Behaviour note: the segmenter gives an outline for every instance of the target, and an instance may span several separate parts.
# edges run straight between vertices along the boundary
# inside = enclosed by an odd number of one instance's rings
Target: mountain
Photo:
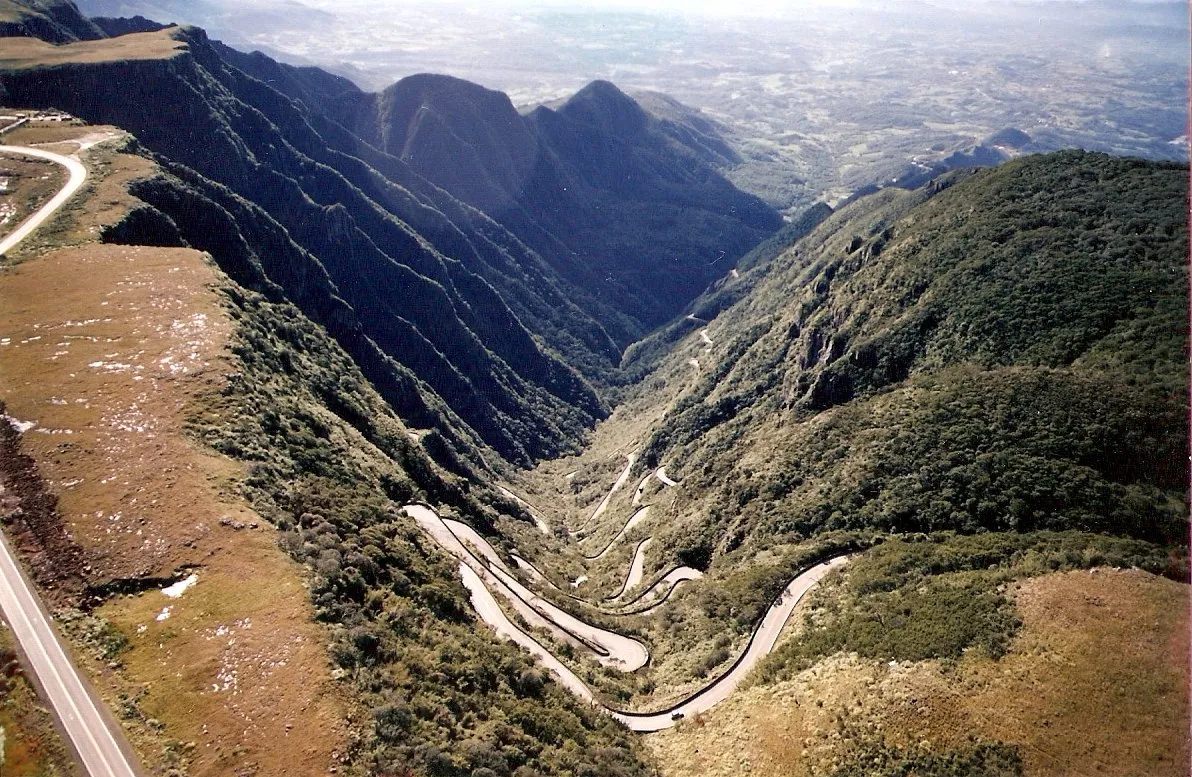
[[[64,43],[82,40],[93,40],[105,37],[104,33],[92,22],[80,15],[71,0],[1,0],[0,5],[0,37],[28,37],[41,39],[54,43]]]
[[[1187,167],[1074,151],[1013,159],[996,168],[948,172],[915,192],[889,187],[828,213],[813,213],[792,245],[763,247],[689,309],[691,317],[663,329],[628,352],[627,369],[642,375],[581,456],[541,464],[522,491],[548,519],[570,521],[600,549],[646,504],[651,508],[602,559],[580,561],[565,541],[528,555],[538,569],[584,580],[587,599],[615,598],[646,539],[643,581],[659,580],[680,565],[702,570],[703,578],[669,600],[666,614],[634,633],[651,647],[651,683],[634,696],[642,708],[658,709],[689,692],[693,677],[717,677],[746,647],[754,625],[797,572],[828,556],[854,554],[847,571],[802,606],[795,635],[760,665],[749,689],[692,728],[681,727],[658,748],[664,772],[679,774],[696,758],[730,774],[723,747],[759,763],[795,758],[813,774],[1062,774],[1032,754],[1056,741],[1089,743],[1083,767],[1134,742],[1132,724],[1106,725],[1100,710],[1107,698],[1164,729],[1163,741],[1184,748],[1187,667],[1182,638],[1187,587]],[[1107,573],[1099,602],[1138,602],[1101,620],[1058,590],[1083,591],[1091,567]],[[629,486],[602,502],[627,453],[638,453],[623,479]],[[1146,670],[1134,665],[1129,634],[1147,633]],[[1053,683],[1048,666],[1069,655],[1076,676]],[[1130,617],[1120,649],[1110,645],[1117,617]],[[773,739],[773,730],[793,732],[797,753]],[[983,698],[977,708],[954,709],[948,699]],[[1008,728],[999,723],[1017,715],[1034,722]],[[1164,688],[1151,697],[1139,690],[1153,680]],[[1144,756],[1165,761],[1164,744]],[[589,520],[599,502],[605,519]],[[1048,610],[1031,609],[1046,594]],[[1157,616],[1172,601],[1176,615]]]
[[[1182,493],[1187,482],[1184,354],[1183,168],[1067,152],[1021,159],[991,171],[954,173],[915,193],[884,190],[840,211],[771,265],[750,295],[704,325],[717,347],[700,358],[700,374],[651,435],[644,457],[683,475],[699,499],[682,508],[671,534],[714,555],[746,552],[834,528],[870,527],[888,531],[998,531],[1069,527],[1120,534],[1161,542],[1179,542],[1186,530]]]
[[[88,120],[127,128],[173,172],[172,180],[142,184],[140,195],[178,228],[176,239],[208,250],[238,277],[245,277],[240,254],[255,253],[263,268],[254,288],[269,282],[326,326],[360,363],[388,400],[411,420],[435,415],[410,387],[411,373],[448,406],[486,444],[511,461],[524,462],[572,447],[605,410],[593,387],[615,382],[619,351],[652,324],[669,317],[778,223],[776,214],[651,136],[630,142],[587,124],[558,119],[555,134],[568,139],[571,162],[548,165],[534,180],[550,182],[534,208],[556,193],[566,205],[547,225],[565,235],[566,243],[518,211],[501,224],[465,201],[485,202],[463,184],[476,159],[448,155],[435,167],[441,183],[462,189],[458,197],[434,184],[378,137],[357,135],[332,119],[325,103],[375,103],[344,80],[313,69],[285,67],[260,55],[242,55],[212,42],[199,30],[174,28],[96,41],[88,62],[69,62],[50,68],[13,63],[0,75],[0,92],[7,102],[33,107],[54,105]],[[484,101],[482,88],[442,78],[397,85],[390,96],[396,100],[419,82],[448,117],[474,99],[471,130],[499,137],[515,114],[503,95]],[[192,208],[196,195],[255,222],[239,227],[235,249],[227,245],[228,230],[210,230],[210,208]],[[598,147],[601,161],[638,184],[587,181],[575,162]],[[641,220],[685,234],[677,249],[657,248]],[[641,304],[629,289],[642,283],[654,289]],[[706,211],[699,203],[705,190],[722,194]],[[587,114],[627,107],[616,103],[589,106]],[[230,193],[264,210],[231,205]],[[170,105],[170,111],[144,111],[145,104]],[[228,187],[212,195],[203,180]],[[589,99],[578,95],[574,113]]]
[[[1073,151],[1012,159],[993,169],[937,171],[919,189],[881,188],[835,208],[817,204],[783,225],[711,171],[732,157],[715,124],[656,95],[637,101],[599,81],[559,104],[518,115],[505,95],[445,76],[415,75],[374,96],[321,69],[291,67],[211,41],[200,31],[104,18],[91,39],[57,46],[24,34],[0,45],[3,102],[61,107],[101,124],[18,127],[5,141],[74,150],[90,172],[79,195],[6,259],[0,278],[0,517],[70,644],[151,773],[506,776],[734,773],[789,769],[810,775],[1083,775],[1113,764],[1161,775],[1185,773],[1188,747],[1187,167]],[[592,691],[576,697],[541,662],[480,623],[485,571],[534,591],[509,619]],[[684,718],[673,707],[741,665],[767,613],[798,603],[774,651],[716,708]],[[645,664],[624,672],[587,641],[588,627],[547,628],[551,607],[644,647]],[[434,508],[486,559],[445,552],[411,515]],[[45,188],[44,165],[6,154],[7,199]],[[639,737],[593,705],[656,713],[668,732]],[[48,36],[86,29],[63,3]],[[834,567],[797,603],[789,586]]]
[[[782,224],[775,213],[755,198],[737,190],[713,170],[717,159],[706,147],[671,130],[676,124],[656,119],[608,81],[591,83],[555,110],[541,107],[522,117],[506,96],[448,76],[422,75],[406,78],[377,95],[347,94],[335,116],[359,136],[408,163],[416,171],[508,227],[564,274],[634,319],[633,338],[669,318],[713,280],[724,275],[738,257]],[[642,234],[652,235],[648,245],[642,245]]]

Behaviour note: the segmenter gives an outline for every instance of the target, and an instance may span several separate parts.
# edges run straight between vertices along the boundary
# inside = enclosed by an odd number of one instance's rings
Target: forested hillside
[[[887,531],[1081,529],[1174,543],[1185,535],[1185,277],[1185,169],[1074,152],[1010,162],[998,170],[954,174],[917,193],[883,192],[843,210],[774,262],[753,293],[707,325],[717,345],[693,388],[682,396],[646,446],[646,460],[662,462],[700,485],[699,540],[713,555],[844,527]]]
[[[761,252],[697,305],[698,316],[677,323],[632,353],[646,375],[597,437],[590,456],[542,468],[545,489],[566,467],[579,500],[613,444],[636,446],[642,457],[629,479],[661,466],[684,485],[651,530],[655,550],[646,577],[679,564],[695,565],[709,575],[669,620],[671,659],[657,653],[658,672],[672,659],[691,668],[709,655],[725,630],[743,633],[814,547],[863,548],[887,538],[997,535],[970,560],[944,564],[1003,563],[1039,552],[1059,566],[1141,552],[1134,562],[1179,578],[1186,574],[1187,495],[1186,340],[1186,168],[1078,152],[1017,160],[993,171],[957,171],[916,192],[887,190],[844,207],[784,252]],[[1105,535],[1138,543],[1097,550]],[[943,632],[969,618],[958,603]],[[975,547],[961,543],[955,552],[965,559]],[[1078,532],[1061,540],[1038,532]],[[962,648],[983,636],[957,637]]]

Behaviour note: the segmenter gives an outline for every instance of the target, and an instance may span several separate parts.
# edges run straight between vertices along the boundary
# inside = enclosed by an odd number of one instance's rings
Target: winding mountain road
[[[616,710],[598,703],[590,687],[538,641],[511,622],[497,602],[493,589],[505,597],[521,613],[518,603],[534,602],[534,612],[552,621],[555,627],[572,634],[582,633],[588,639],[598,636],[611,657],[627,667],[639,660],[636,650],[646,650],[639,642],[589,625],[536,596],[513,578],[495,550],[473,529],[450,519],[444,520],[429,506],[411,503],[402,509],[460,562],[460,573],[477,614],[501,636],[526,648],[575,695],[596,705],[634,731],[651,732],[671,727],[684,717],[706,711],[730,695],[761,658],[772,651],[784,626],[801,598],[827,574],[847,561],[844,555],[814,566],[795,577],[772,604],[751,637],[745,650],[727,671],[696,693],[665,709],[648,713]],[[482,557],[488,561],[487,569],[477,570],[474,563]],[[691,578],[680,574],[674,585]],[[671,573],[685,573],[687,568],[678,568]],[[623,643],[610,639],[609,635],[619,636]],[[464,545],[476,545],[474,554]],[[644,666],[644,659],[633,668]]]
[[[637,459],[637,454],[631,453],[626,456],[627,462],[625,468],[606,496],[603,499],[589,518],[583,522],[579,528],[571,533],[572,537],[576,535],[588,525],[600,517],[604,513],[616,492],[622,487],[627,480],[634,465]]]
[[[666,602],[675,591],[681,583],[697,580],[703,578],[703,573],[693,568],[685,566],[681,566],[672,569],[660,579],[632,600],[623,604],[617,614],[626,615],[641,615],[650,613]]]
[[[607,544],[602,550],[595,555],[584,557],[590,561],[596,561],[601,559],[610,552],[615,545],[630,531],[647,518],[650,511],[651,507],[647,505],[636,510],[626,522],[620,530]]]
[[[621,589],[616,595],[607,599],[606,601],[615,601],[620,599],[633,589],[639,586],[644,576],[644,569],[645,553],[649,546],[653,542],[653,538],[646,538],[640,542],[635,550],[627,576]]]
[[[71,661],[32,585],[24,575],[6,539],[0,533],[0,608],[41,688],[53,708],[87,773],[93,777],[139,777],[141,772],[128,746]],[[68,182],[56,195],[0,242],[0,255],[5,254],[29,236],[69,200],[86,181],[87,171],[78,159],[35,148],[0,145],[0,153],[30,156],[49,160],[68,168]]]

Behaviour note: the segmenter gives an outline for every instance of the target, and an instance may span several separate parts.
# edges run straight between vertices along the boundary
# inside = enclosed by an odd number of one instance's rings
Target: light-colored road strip
[[[497,486],[498,491],[508,498],[518,503],[528,511],[539,531],[544,535],[549,536],[550,532],[549,524],[536,513],[529,503],[524,500],[505,487]]]
[[[36,157],[55,162],[67,168],[69,172],[69,178],[66,184],[56,195],[0,242],[0,256],[5,254],[25,239],[69,200],[85,182],[87,175],[85,167],[76,159],[40,149],[18,146],[0,145],[0,153]]]
[[[136,777],[139,773],[131,759],[122,748],[61,644],[31,586],[16,563],[7,540],[0,534],[0,606],[39,682],[88,773],[93,777]]]
[[[615,713],[616,717],[634,731],[645,732],[661,730],[673,726],[681,718],[705,712],[732,694],[760,659],[772,652],[783,628],[800,600],[829,572],[847,562],[848,556],[840,556],[812,567],[794,578],[766,613],[744,652],[727,672],[700,691],[682,702],[658,713],[649,714]]]
[[[614,538],[595,556],[586,556],[585,558],[590,561],[598,561],[608,554],[612,549],[627,533],[638,525],[648,517],[651,507],[647,505],[636,510]]]
[[[644,493],[647,484],[652,475],[650,474],[646,474],[639,483],[632,499],[632,506],[636,507],[640,506]]]
[[[524,586],[513,576],[496,551],[485,538],[468,525],[451,519],[441,519],[427,508],[422,508],[440,521],[453,536],[473,547],[488,563],[488,571],[499,580],[503,587],[496,589],[508,599],[511,592],[516,599],[515,606],[519,602],[533,608],[551,623],[596,649],[598,662],[626,672],[634,671],[649,662],[649,653],[642,643],[612,631],[593,626],[573,616]],[[420,522],[424,526],[434,520],[424,515]]]
[[[535,594],[506,572],[493,569],[495,575],[522,600],[527,602],[545,617],[568,632],[579,636],[588,644],[598,646],[602,652],[597,654],[597,659],[601,664],[626,672],[632,672],[645,665],[649,659],[648,649],[640,642],[612,631],[590,625]]]
[[[645,553],[654,538],[648,538],[641,541],[636,548],[626,579],[620,592],[607,601],[615,601],[626,595],[629,591],[639,586],[644,576],[644,569]]]
[[[686,565],[673,569],[646,590],[630,601],[621,605],[621,609],[617,612],[611,614],[628,615],[643,615],[651,613],[667,601],[681,583],[697,580],[703,578],[703,573]]]
[[[633,466],[637,459],[637,453],[631,453],[626,456],[627,462],[626,466],[622,473],[593,513],[579,528],[576,532],[570,532],[573,536],[580,530],[600,517],[608,507],[611,500],[617,491],[624,485],[628,478]]]
[[[687,716],[704,712],[729,696],[760,659],[771,652],[798,602],[829,572],[847,562],[848,556],[841,556],[808,569],[794,578],[768,610],[751,637],[745,650],[724,674],[681,702],[655,713],[638,713],[614,710],[596,702],[593,692],[578,676],[542,645],[511,622],[497,603],[491,591],[492,578],[486,579],[465,560],[461,560],[460,573],[478,615],[500,635],[526,648],[575,695],[593,704],[634,731],[651,732],[671,727]],[[426,505],[407,505],[403,510],[454,555],[463,544],[439,516]],[[517,584],[495,564],[491,570],[503,585]],[[577,626],[595,629],[563,612],[568,621],[568,631]],[[552,617],[562,612],[552,606]],[[534,595],[520,587],[529,597]]]

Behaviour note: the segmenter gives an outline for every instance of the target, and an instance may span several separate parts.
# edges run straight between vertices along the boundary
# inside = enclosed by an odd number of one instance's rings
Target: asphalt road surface
[[[0,257],[6,253],[26,238],[70,199],[84,183],[87,176],[86,169],[77,159],[35,148],[1,145],[0,153],[37,157],[55,162],[67,168],[69,172],[69,178],[65,186],[56,195],[0,242]]]
[[[93,777],[134,777],[140,773],[117,739],[62,646],[35,594],[16,562],[7,541],[0,534],[0,606],[40,684],[88,773]]]
[[[847,562],[848,556],[840,556],[806,570],[794,578],[767,611],[744,651],[727,671],[700,690],[677,704],[653,713],[635,713],[616,710],[599,704],[590,688],[571,670],[539,642],[512,623],[499,606],[492,592],[495,587],[507,599],[512,592],[517,602],[533,601],[539,614],[567,632],[581,634],[593,641],[597,635],[612,656],[635,668],[645,663],[634,652],[645,647],[635,641],[587,624],[539,598],[511,577],[485,539],[465,525],[441,519],[433,509],[414,503],[403,508],[425,530],[460,561],[460,573],[478,615],[501,636],[526,648],[575,695],[598,706],[632,730],[642,732],[658,731],[675,725],[685,717],[706,711],[728,697],[762,658],[771,652],[798,602],[829,572]],[[464,548],[460,533],[490,562],[488,580],[468,563],[475,557]],[[494,586],[493,576],[500,581]],[[626,644],[618,644],[618,636]]]

